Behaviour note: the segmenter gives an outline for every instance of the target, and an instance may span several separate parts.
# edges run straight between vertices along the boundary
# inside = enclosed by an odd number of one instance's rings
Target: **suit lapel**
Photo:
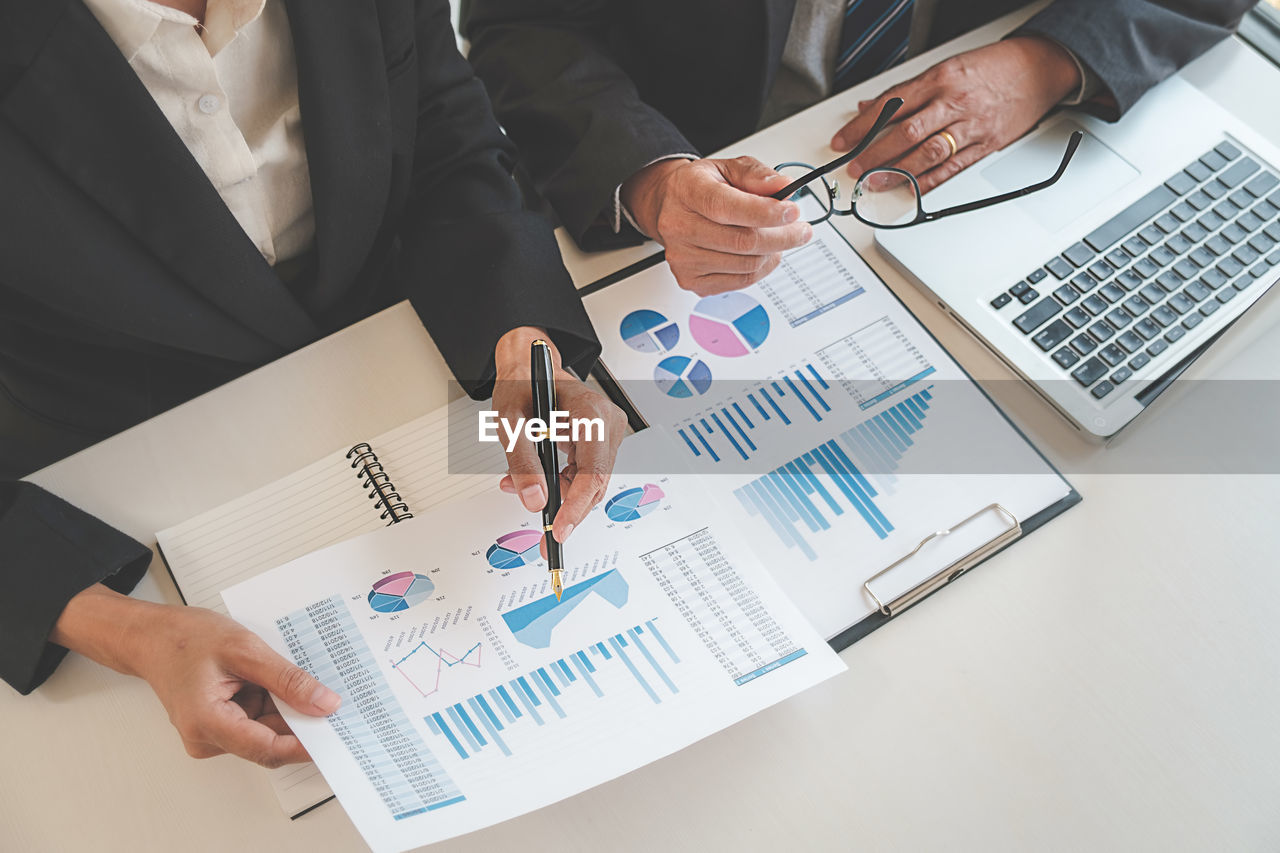
[[[349,0],[339,3],[320,3],[313,0],[288,0],[287,6],[298,67],[299,93],[314,204],[318,274],[313,298],[315,306],[330,306],[350,285],[364,264],[383,219],[391,178],[391,141],[389,95],[377,9],[374,0]]]
[[[39,52],[0,106],[0,112],[40,151],[190,287],[228,315],[267,340],[291,351],[319,334],[311,319],[269,268],[116,47],[82,3],[70,2]]]

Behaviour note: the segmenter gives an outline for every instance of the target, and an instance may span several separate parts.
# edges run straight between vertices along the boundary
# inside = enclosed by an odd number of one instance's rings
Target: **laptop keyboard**
[[[1273,172],[1226,140],[989,302],[1010,316],[1013,327],[1027,336],[1063,371],[1099,400],[1163,354],[1175,342],[1280,263],[1280,180]]]

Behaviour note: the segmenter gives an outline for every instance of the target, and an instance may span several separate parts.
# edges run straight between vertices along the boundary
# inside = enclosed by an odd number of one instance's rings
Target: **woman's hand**
[[[189,755],[200,759],[230,753],[269,768],[310,759],[279,713],[271,693],[304,715],[325,716],[338,710],[340,697],[271,649],[262,639],[228,617],[204,608],[161,605],[129,598],[97,584],[70,599],[49,639],[119,671],[146,679],[164,706]]]

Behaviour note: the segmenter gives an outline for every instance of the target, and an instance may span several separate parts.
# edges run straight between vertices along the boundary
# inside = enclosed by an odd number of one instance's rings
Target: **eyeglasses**
[[[901,98],[892,98],[885,105],[875,123],[861,141],[848,152],[817,169],[805,163],[791,162],[780,164],[776,170],[794,180],[772,197],[787,200],[807,189],[821,206],[822,214],[808,221],[816,226],[833,216],[852,215],[863,223],[876,228],[895,229],[937,220],[950,215],[969,212],[1025,196],[1050,187],[1061,178],[1084,136],[1079,130],[1072,133],[1061,161],[1053,175],[1046,180],[1010,192],[932,212],[924,211],[918,179],[907,171],[892,167],[880,167],[867,171],[856,182],[848,209],[840,209],[836,204],[840,191],[838,183],[825,176],[845,165],[866,149],[904,103]]]

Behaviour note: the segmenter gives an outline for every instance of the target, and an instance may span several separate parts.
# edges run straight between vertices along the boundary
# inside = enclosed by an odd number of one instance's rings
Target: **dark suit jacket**
[[[587,249],[640,241],[634,230],[617,238],[606,225],[616,187],[647,163],[675,152],[713,152],[755,131],[778,68],[794,9],[794,0],[472,0],[467,31],[472,43],[469,58],[488,89],[500,121],[521,149],[522,160],[537,187],[578,242]],[[1100,80],[1116,103],[1096,110],[1112,120],[1129,108],[1145,91],[1230,33],[1253,0],[1058,0],[1018,30],[1047,36],[1069,48]],[[1024,4],[1023,0],[939,0],[928,43],[936,44]],[[814,133],[830,135],[836,128],[819,128]]]
[[[127,592],[149,564],[150,550],[35,486],[12,480],[299,347],[400,298],[409,297],[459,380],[471,394],[485,397],[494,377],[492,350],[500,335],[521,324],[548,327],[568,363],[583,372],[599,349],[545,220],[526,212],[512,176],[512,149],[494,120],[482,87],[456,49],[446,0],[289,0],[316,220],[315,252],[288,284],[262,259],[114,44],[79,0],[0,0],[0,676],[25,693],[47,676],[63,653],[45,639],[69,597],[99,580]]]

